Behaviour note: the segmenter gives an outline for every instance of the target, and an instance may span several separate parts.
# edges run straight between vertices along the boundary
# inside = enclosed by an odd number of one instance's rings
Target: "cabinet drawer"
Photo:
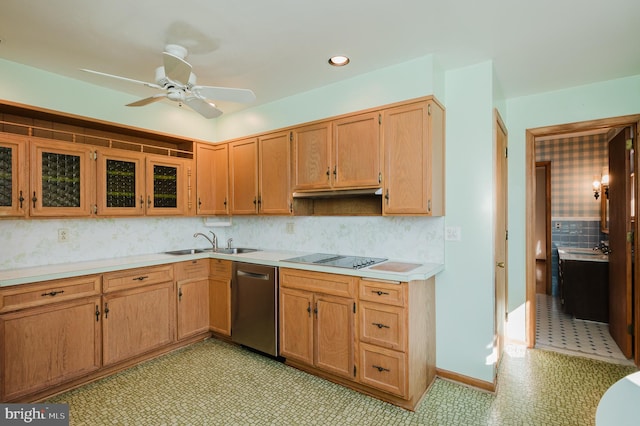
[[[399,306],[404,306],[405,302],[404,292],[406,287],[401,283],[392,283],[388,282],[364,279],[360,279],[359,292],[359,299],[365,301],[369,301]]]
[[[31,284],[11,286],[0,289],[0,313],[6,312],[79,298],[89,296],[96,295],[101,293],[101,277],[97,275],[74,278],[57,280]]]
[[[367,302],[362,302],[360,306],[360,341],[366,342],[385,347],[401,351],[405,351],[405,338],[407,330],[405,323],[405,308]]]
[[[193,279],[200,278],[208,278],[209,274],[209,259],[198,259],[189,261],[181,262],[174,264],[174,270],[176,281],[180,281]]]
[[[360,380],[362,383],[401,397],[406,397],[407,393],[406,366],[406,357],[405,353],[395,351],[366,344],[360,344]]]
[[[230,279],[232,274],[232,261],[228,260],[218,259],[210,259],[210,272],[211,276],[216,276],[214,277],[221,278]]]
[[[352,298],[355,297],[355,289],[357,278],[344,275],[316,272],[293,269],[282,268],[280,271],[280,285],[283,287],[293,288],[325,294]]]
[[[106,274],[103,276],[105,293],[117,290],[132,288],[144,285],[173,281],[173,265],[164,265],[162,266],[133,269],[124,271]]]

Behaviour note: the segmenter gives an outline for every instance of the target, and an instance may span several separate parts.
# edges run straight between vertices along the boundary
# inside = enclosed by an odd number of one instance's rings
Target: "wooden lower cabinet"
[[[231,336],[231,290],[232,268],[232,262],[228,260],[216,259],[210,259],[209,292],[209,327],[211,331],[224,336]]]
[[[435,278],[408,282],[393,282],[340,275],[280,268],[280,355],[286,358],[286,363],[410,410],[414,410],[435,377]]]
[[[171,343],[175,340],[175,312],[174,285],[173,280],[158,284],[154,284],[107,294],[103,298],[103,364],[107,365],[125,360]]]
[[[176,276],[177,294],[177,336],[178,340],[194,335],[205,332],[209,330],[209,259],[201,259],[185,262],[181,262],[174,265],[174,271]]]
[[[0,401],[9,401],[44,389],[98,370],[101,365],[101,323],[99,319],[100,296],[95,296],[65,302],[52,304],[0,315],[0,335],[2,342],[0,355],[2,372],[2,380],[0,394]]]
[[[334,375],[354,379],[355,315],[354,310],[355,278],[338,275],[281,268],[280,273],[280,353],[283,357],[309,365]],[[320,290],[326,284],[323,294]],[[352,295],[352,297],[342,297],[342,295]],[[325,293],[336,293],[340,296]]]

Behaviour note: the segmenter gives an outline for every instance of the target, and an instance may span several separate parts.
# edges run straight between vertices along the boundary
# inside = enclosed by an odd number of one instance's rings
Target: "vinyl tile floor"
[[[428,425],[593,425],[597,404],[607,388],[636,368],[537,349],[526,349],[520,346],[507,346],[500,366],[497,393],[489,393],[437,378],[415,411],[411,412],[313,376],[237,346],[214,339],[209,339],[52,398],[48,402],[70,404],[70,425]]]
[[[633,365],[632,360],[627,360],[609,333],[608,324],[597,322],[577,319],[570,315],[562,312],[559,299],[545,294],[536,294],[536,347],[559,351],[570,354],[585,356],[628,365]]]

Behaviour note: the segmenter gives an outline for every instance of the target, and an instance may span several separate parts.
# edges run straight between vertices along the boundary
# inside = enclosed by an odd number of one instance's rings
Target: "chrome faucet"
[[[201,236],[208,240],[212,245],[212,247],[214,251],[218,249],[217,238],[217,237],[213,231],[208,231],[212,234],[212,238],[210,238],[204,234],[199,232],[194,234],[194,238],[198,237],[196,236]]]

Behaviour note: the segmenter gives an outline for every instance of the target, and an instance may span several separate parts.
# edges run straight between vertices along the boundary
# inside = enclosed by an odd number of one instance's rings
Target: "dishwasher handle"
[[[255,279],[265,280],[269,280],[269,274],[262,274],[238,270],[237,272],[237,276],[244,276]]]

